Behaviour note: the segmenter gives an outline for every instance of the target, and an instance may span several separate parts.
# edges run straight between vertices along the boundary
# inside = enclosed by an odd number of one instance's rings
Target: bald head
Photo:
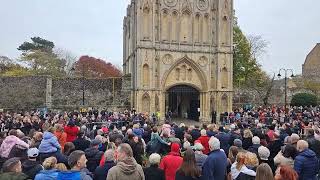
[[[303,140],[299,140],[297,143],[297,149],[300,153],[301,152],[308,148],[309,146],[307,142],[308,141]]]

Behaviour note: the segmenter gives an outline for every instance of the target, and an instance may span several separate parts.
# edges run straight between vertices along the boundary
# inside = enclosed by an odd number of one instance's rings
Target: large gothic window
[[[181,42],[190,42],[191,36],[191,25],[192,23],[190,13],[189,11],[184,11],[182,15],[181,26],[180,30],[181,30],[180,32],[181,36],[180,38]]]
[[[148,87],[150,83],[150,76],[149,67],[146,63],[143,67],[143,79],[142,77],[143,81],[143,85],[144,87]]]

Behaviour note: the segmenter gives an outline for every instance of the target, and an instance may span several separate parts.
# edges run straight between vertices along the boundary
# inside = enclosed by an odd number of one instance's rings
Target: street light
[[[277,75],[279,79],[281,76],[281,72],[282,70],[285,74],[285,111],[286,115],[288,113],[287,108],[287,80],[288,76],[287,75],[289,71],[291,72],[291,76],[289,77],[294,77],[293,69],[289,69],[281,68],[279,71],[278,75]]]
[[[85,76],[85,67],[83,62],[82,65],[82,104],[84,107],[85,103],[85,82],[84,84]],[[74,66],[73,68],[72,66],[71,71],[75,71],[76,70]]]

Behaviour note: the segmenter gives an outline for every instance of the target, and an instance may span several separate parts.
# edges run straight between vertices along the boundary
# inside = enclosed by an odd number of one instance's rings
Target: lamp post
[[[280,79],[281,75],[281,72],[284,72],[285,76],[285,111],[286,115],[288,113],[287,108],[287,84],[288,72],[291,72],[291,76],[289,77],[294,77],[293,69],[289,69],[281,68],[279,71],[278,75],[277,75]]]
[[[82,77],[81,81],[82,85],[82,104],[84,107],[85,103],[85,82],[84,84],[85,78],[85,66],[83,62],[82,64]],[[71,70],[71,71],[75,71],[76,70],[73,66]]]

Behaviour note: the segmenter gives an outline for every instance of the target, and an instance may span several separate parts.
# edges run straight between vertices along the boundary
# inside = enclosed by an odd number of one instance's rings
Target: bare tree
[[[261,35],[250,35],[246,38],[248,39],[251,51],[251,57],[255,59],[259,58],[268,51],[267,50],[267,49],[269,45],[269,42],[264,39],[263,39]]]
[[[55,50],[54,51],[57,56],[65,62],[65,64],[64,71],[68,74],[66,75],[70,75],[70,72],[75,62],[77,61],[78,57],[71,52],[67,50],[60,48],[55,48]]]

